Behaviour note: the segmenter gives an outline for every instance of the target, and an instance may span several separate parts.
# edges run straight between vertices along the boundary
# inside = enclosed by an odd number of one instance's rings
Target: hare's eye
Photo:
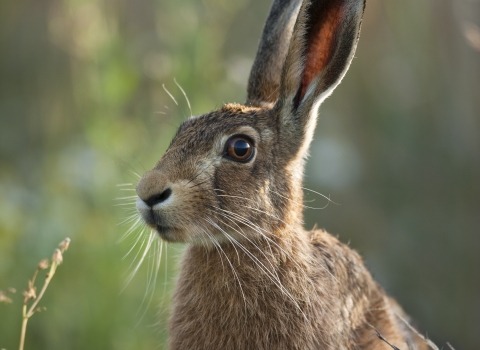
[[[248,162],[252,157],[254,152],[254,148],[253,143],[250,138],[243,135],[237,135],[230,137],[226,143],[225,148],[225,156],[230,159],[239,162]]]

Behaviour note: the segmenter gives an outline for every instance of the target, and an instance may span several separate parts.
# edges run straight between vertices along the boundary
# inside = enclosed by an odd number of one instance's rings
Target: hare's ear
[[[304,0],[296,22],[282,74],[280,86],[280,96],[275,107],[279,110],[283,133],[294,152],[304,154],[299,148],[306,150],[311,140],[316,123],[317,111],[320,104],[334,89],[338,85],[348,69],[356,48],[359,36],[362,18],[365,6],[365,0]]]
[[[279,97],[281,73],[284,65],[296,18],[302,2],[301,0],[274,0],[264,28],[256,57],[249,78],[247,92],[247,104],[261,106],[275,103]]]

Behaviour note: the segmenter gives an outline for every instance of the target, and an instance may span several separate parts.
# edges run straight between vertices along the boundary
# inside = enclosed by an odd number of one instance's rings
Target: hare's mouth
[[[174,230],[174,228],[165,224],[164,220],[162,219],[160,215],[159,215],[153,211],[149,211],[148,215],[144,216],[144,219],[147,225],[154,229],[163,237],[164,237],[170,232]]]
[[[169,234],[167,233],[173,230],[171,227],[158,224],[155,225],[155,230],[162,236]]]
[[[154,229],[163,237],[169,232],[175,229],[168,225],[166,225],[164,220],[159,213],[151,208],[146,209],[142,208],[138,210],[140,215],[145,223],[145,224]]]
[[[166,226],[157,224],[156,226],[155,224],[155,230],[158,234],[162,240],[169,242],[177,242],[181,241],[178,236],[183,231],[170,226]]]

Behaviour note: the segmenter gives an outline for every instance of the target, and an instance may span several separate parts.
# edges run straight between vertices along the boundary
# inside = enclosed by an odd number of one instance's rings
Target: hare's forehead
[[[267,125],[255,115],[245,114],[238,115],[236,114],[214,113],[194,117],[187,120],[179,127],[176,135],[172,141],[170,148],[181,148],[188,149],[192,152],[208,152],[215,148],[221,147],[230,136],[237,134],[245,134],[255,141],[260,142],[266,135],[271,134],[269,125]]]

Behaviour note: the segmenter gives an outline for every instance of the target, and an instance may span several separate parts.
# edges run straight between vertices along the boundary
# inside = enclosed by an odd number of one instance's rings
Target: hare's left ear
[[[273,105],[278,99],[282,68],[285,62],[294,26],[302,0],[274,0],[264,28],[256,57],[250,74],[247,91],[247,105],[254,105],[258,106]]]
[[[296,154],[304,155],[312,137],[315,126],[318,107],[325,98],[329,96],[342,79],[347,71],[353,57],[359,37],[362,18],[365,6],[365,0],[304,0],[294,28],[280,83],[280,96],[275,106],[280,114],[280,123],[283,136],[287,138],[286,142],[291,145],[292,149]]]

